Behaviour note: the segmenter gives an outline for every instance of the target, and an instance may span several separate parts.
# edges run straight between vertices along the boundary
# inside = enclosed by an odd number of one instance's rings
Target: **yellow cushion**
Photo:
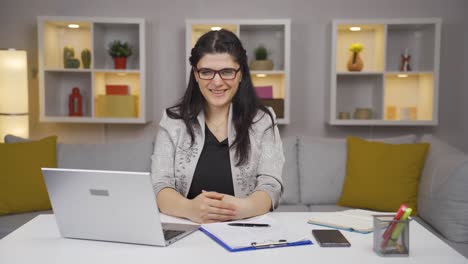
[[[419,180],[424,164],[426,155],[429,147],[429,143],[411,144],[390,144],[378,142],[371,142],[353,137],[347,137],[347,166],[346,176],[341,197],[338,202],[339,205],[344,206],[363,208],[380,211],[396,211],[402,203],[406,204],[413,209],[413,215],[417,214],[417,195]]]
[[[42,176],[41,167],[57,167],[56,156],[56,143],[57,137],[53,136],[36,141],[6,144],[0,144],[0,215],[41,210],[49,210],[51,206],[44,182]]]

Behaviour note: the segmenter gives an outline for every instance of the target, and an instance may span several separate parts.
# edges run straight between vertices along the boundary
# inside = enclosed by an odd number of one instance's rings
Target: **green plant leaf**
[[[122,42],[119,40],[113,40],[109,45],[109,47],[108,52],[111,57],[128,57],[132,55],[132,47],[126,42]]]
[[[262,45],[260,45],[254,50],[255,54],[255,59],[258,60],[266,60],[268,56],[268,52],[266,48]]]

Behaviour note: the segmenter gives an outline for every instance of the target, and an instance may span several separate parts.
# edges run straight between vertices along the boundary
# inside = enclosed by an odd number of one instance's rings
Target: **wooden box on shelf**
[[[258,87],[267,86],[271,86],[273,91],[273,98],[269,99],[265,99],[265,105],[275,104],[274,108],[279,124],[288,124],[290,119],[290,62],[290,19],[272,19],[270,20],[186,20],[186,50],[187,62],[190,54],[191,50],[200,36],[211,30],[227,29],[235,33],[240,39],[247,52],[249,63],[250,65],[255,58],[255,51],[260,45],[264,45],[267,50],[268,58],[273,64],[273,70],[251,70],[251,77],[254,86]],[[191,66],[187,63],[187,84],[188,82]]]
[[[439,57],[441,26],[441,20],[437,18],[423,19],[360,20],[334,20],[332,24],[331,84],[330,91],[330,111],[329,124],[334,125],[437,125],[439,65]],[[359,71],[348,71],[347,64],[351,55],[350,46],[357,43],[362,44],[363,48],[360,53],[363,63],[363,69]],[[345,112],[352,113],[358,108],[370,108],[372,112],[372,119],[345,119],[339,118],[339,113]]]
[[[145,20],[138,18],[117,18],[75,17],[58,17],[42,16],[37,18],[38,28],[40,117],[40,122],[121,123],[135,124],[148,123],[151,119],[148,109],[147,91],[145,49]],[[108,84],[119,85],[127,85],[130,91],[129,98],[139,98],[132,101],[136,110],[130,115],[126,113],[122,114],[115,108],[106,108],[106,115],[100,115],[102,108],[95,103],[99,101],[106,101],[106,99],[97,99],[106,95],[105,88]],[[115,40],[126,43],[131,47],[132,53],[128,58],[126,69],[115,69],[113,60],[109,53],[110,44]],[[79,88],[83,98],[83,116],[76,117],[68,115],[68,101],[69,95],[74,87]]]
[[[99,95],[96,100],[96,116],[99,117],[127,118],[133,118],[137,116],[137,105],[136,107],[137,97],[134,95]]]

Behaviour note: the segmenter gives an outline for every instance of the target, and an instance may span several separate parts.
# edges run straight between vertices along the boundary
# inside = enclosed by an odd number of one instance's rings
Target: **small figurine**
[[[405,53],[403,54],[401,54],[401,60],[400,71],[404,72],[405,71],[411,71],[410,61],[411,57],[412,56],[408,54],[408,49],[405,49]]]
[[[74,87],[72,90],[72,92],[69,96],[69,100],[68,104],[69,110],[69,116],[83,116],[82,101],[82,96],[78,87]]]

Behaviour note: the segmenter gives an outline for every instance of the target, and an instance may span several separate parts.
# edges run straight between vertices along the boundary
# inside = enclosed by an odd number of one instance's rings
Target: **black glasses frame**
[[[218,74],[222,80],[232,80],[236,78],[237,74],[241,69],[241,67],[237,68],[239,69],[231,68],[225,68],[218,70],[216,70],[208,68],[203,68],[199,69],[195,67],[193,67],[193,69],[196,73],[197,72],[199,78],[203,80],[212,80],[215,78],[216,74]],[[201,78],[200,71],[202,71],[205,70],[213,71],[214,73],[212,78],[208,78],[202,77]],[[226,78],[221,75],[221,72],[225,70],[234,70],[234,76],[231,78]]]

